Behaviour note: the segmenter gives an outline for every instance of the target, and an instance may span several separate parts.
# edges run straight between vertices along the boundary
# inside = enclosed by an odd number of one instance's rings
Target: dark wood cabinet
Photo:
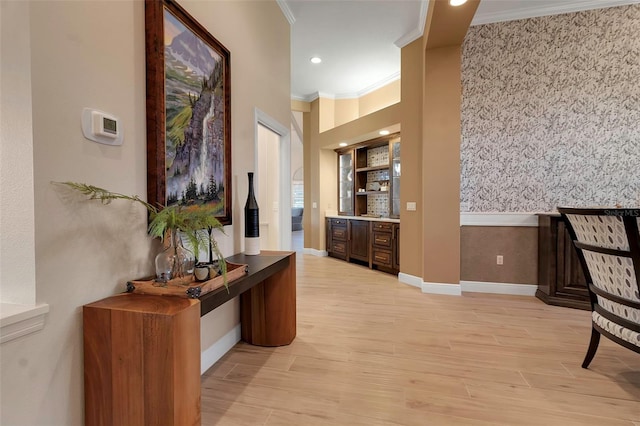
[[[539,214],[538,241],[538,288],[535,295],[547,304],[581,309],[590,310],[589,296],[583,271],[575,248],[563,221],[559,214]]]
[[[347,219],[337,219],[327,218],[326,237],[326,245],[329,256],[335,257],[340,259],[347,260],[348,252],[347,229]]]
[[[393,224],[385,222],[372,222],[373,234],[373,253],[372,264],[377,267],[383,269],[387,268],[392,270],[394,261],[393,250],[394,250],[393,243]]]
[[[393,269],[399,272],[400,260],[400,228],[399,224],[393,223],[393,245],[394,249],[393,258]]]
[[[399,251],[398,246],[399,238],[399,224],[390,222],[335,218],[326,218],[326,245],[329,256],[349,261],[365,262],[371,268],[377,269],[390,273],[397,274],[399,270]]]
[[[356,259],[365,262],[369,262],[370,245],[369,236],[369,228],[370,222],[359,220],[349,220],[348,230],[349,229],[349,245],[348,255],[349,259]]]

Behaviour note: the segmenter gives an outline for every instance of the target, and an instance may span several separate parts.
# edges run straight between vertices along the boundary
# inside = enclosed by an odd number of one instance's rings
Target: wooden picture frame
[[[147,190],[148,202],[154,205],[167,206],[177,204],[191,205],[198,204],[212,204],[217,218],[224,225],[232,223],[231,151],[230,52],[190,15],[173,0],[145,0],[147,119]]]

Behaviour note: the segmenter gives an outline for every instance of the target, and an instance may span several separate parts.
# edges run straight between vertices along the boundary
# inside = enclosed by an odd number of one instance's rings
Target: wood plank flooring
[[[585,311],[549,306],[532,297],[466,293],[461,297],[423,294],[417,289],[398,282],[396,277],[333,259],[299,254],[297,268],[298,302],[298,334],[292,345],[275,348],[262,348],[240,343],[202,376],[202,425],[209,425],[521,425],[640,425],[640,355],[602,338],[600,347],[589,369],[580,368],[590,338],[590,314]]]

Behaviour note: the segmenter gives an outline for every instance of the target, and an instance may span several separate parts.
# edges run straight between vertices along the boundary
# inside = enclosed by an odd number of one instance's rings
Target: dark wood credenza
[[[228,291],[223,287],[195,299],[178,297],[124,293],[83,306],[85,425],[195,425],[200,424],[200,318],[231,299],[240,296],[241,338],[251,344],[263,346],[277,346],[290,344],[296,336],[296,267],[295,252],[263,252],[258,256],[235,255],[228,258],[231,262],[248,264],[249,270],[247,275],[230,283]]]
[[[327,217],[326,222],[326,248],[329,256],[348,261],[355,261],[361,264],[366,264],[370,268],[394,274],[399,274],[399,252],[400,224],[395,222],[389,222],[377,220],[357,219],[346,217]]]
[[[590,310],[589,296],[586,282],[576,250],[560,214],[538,214],[539,223],[538,232],[538,288],[536,292],[536,297],[548,304],[579,309]]]

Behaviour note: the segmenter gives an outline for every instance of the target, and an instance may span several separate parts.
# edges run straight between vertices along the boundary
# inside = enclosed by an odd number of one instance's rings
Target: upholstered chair
[[[595,355],[601,335],[640,354],[640,209],[566,208],[557,209],[562,215],[578,253],[588,285],[592,312],[592,331],[590,344],[582,367],[587,368]]]

